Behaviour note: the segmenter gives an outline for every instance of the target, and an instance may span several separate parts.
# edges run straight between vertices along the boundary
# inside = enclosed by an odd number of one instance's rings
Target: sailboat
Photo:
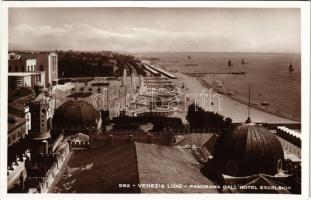
[[[233,65],[231,61],[230,59],[228,62],[228,67],[234,66]]]
[[[245,61],[243,57],[241,63],[243,65],[247,63]]]
[[[292,73],[294,70],[294,66],[293,68],[292,62],[290,62],[289,69],[289,73]]]

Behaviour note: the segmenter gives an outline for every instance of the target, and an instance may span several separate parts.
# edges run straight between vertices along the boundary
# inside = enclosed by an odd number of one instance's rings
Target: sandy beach
[[[224,99],[230,99],[235,103],[244,104],[248,104],[248,88],[251,84],[251,107],[264,113],[269,113],[273,116],[278,116],[276,121],[300,121],[301,110],[300,99],[301,94],[300,87],[300,54],[276,54],[254,53],[223,53],[195,52],[183,52],[177,53],[169,52],[167,53],[154,53],[140,55],[146,58],[158,58],[157,60],[153,60],[152,63],[169,72],[184,78],[184,84],[197,85],[195,88],[202,87],[205,89],[212,88],[219,93],[223,94]],[[223,109],[234,111],[232,115],[236,115],[236,109],[243,109],[243,107],[230,108],[230,104]],[[291,75],[288,71],[288,67],[291,62],[296,69]],[[259,117],[257,121],[268,121],[270,118]],[[227,63],[230,58],[234,66],[228,67]],[[246,64],[241,64],[241,58],[245,59]],[[246,74],[232,74],[232,72],[242,72]],[[265,116],[262,114],[255,114],[259,116]],[[236,116],[237,121],[241,118]],[[193,87],[189,87],[193,91]]]
[[[218,94],[221,98],[221,106],[219,101],[213,101],[214,106],[213,104],[212,108],[214,111],[219,113],[225,117],[229,117],[235,122],[244,122],[248,115],[248,106],[245,104],[228,97],[224,95]],[[250,115],[253,122],[262,123],[296,123],[297,121],[292,120],[284,118],[259,110],[255,108],[250,108]],[[203,86],[201,82],[196,78],[187,76],[187,75],[178,72],[174,74],[179,78],[175,80],[177,85],[181,85],[185,82],[185,87],[189,88],[189,94],[201,94],[201,91],[210,89],[204,86]],[[200,102],[199,95],[196,101]],[[214,91],[213,94],[217,94]]]

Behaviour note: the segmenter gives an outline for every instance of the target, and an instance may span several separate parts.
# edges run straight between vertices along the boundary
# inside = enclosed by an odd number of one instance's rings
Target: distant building
[[[45,81],[44,83],[46,87],[56,85],[58,80],[58,58],[57,54],[53,53],[38,53],[40,54],[35,54],[35,56],[37,60],[37,66],[38,71],[44,71],[45,73]]]
[[[9,88],[16,89],[17,89],[23,86],[28,86],[33,88],[35,83],[38,82],[44,82],[45,84],[45,73],[38,70],[37,60],[36,58],[36,54],[20,54],[22,55],[11,53],[9,56],[8,65],[9,63],[8,70],[9,74],[8,78],[9,80]]]
[[[35,83],[38,82],[42,81],[42,77],[40,72],[9,72],[8,75],[8,88],[11,89],[18,89],[24,86],[28,86],[29,87],[34,88]]]
[[[113,52],[111,51],[102,51],[101,54],[103,56],[112,58],[113,56]]]
[[[9,113],[8,116],[8,170],[13,169],[13,164],[17,164],[17,160],[22,159],[22,155],[24,154],[26,150],[23,146],[22,144],[24,139],[26,135],[26,120],[23,118]]]
[[[9,70],[8,68],[9,73],[12,72],[17,72],[19,73],[24,72],[28,72],[35,73],[39,75],[39,81],[43,83],[45,87],[56,85],[58,80],[58,55],[52,52],[50,53],[43,52],[45,53],[22,54],[18,55],[19,54],[10,53],[9,56]],[[21,76],[23,75],[22,73]]]
[[[31,115],[30,113],[28,103],[27,105],[26,101],[20,100],[15,100],[17,101],[10,102],[8,105],[8,112],[11,114],[21,118],[25,119],[26,123],[26,128],[25,133],[28,134],[28,132],[31,128]]]
[[[15,59],[9,59],[9,67],[8,71],[11,72],[32,72],[36,71],[37,63],[36,64],[36,59],[27,57],[28,56],[23,56],[17,57],[17,56],[13,58]]]

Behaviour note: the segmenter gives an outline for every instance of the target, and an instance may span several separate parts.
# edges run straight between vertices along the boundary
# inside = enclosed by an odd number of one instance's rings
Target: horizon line
[[[70,49],[66,50],[58,49],[51,50],[53,49],[45,50],[16,50],[18,49],[10,50],[9,48],[8,52],[11,51],[20,51],[39,52],[49,52],[62,51],[67,52],[65,51],[84,52],[122,52],[134,54],[145,53],[234,53],[239,54],[243,53],[250,54],[301,54],[301,52],[272,52],[266,51],[268,52],[260,51],[256,52],[255,50],[254,52],[252,51],[248,52],[244,51],[135,51],[131,51],[123,50],[125,51],[119,50],[76,50]]]

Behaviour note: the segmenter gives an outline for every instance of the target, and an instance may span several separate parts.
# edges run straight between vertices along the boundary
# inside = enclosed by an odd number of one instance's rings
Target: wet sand
[[[248,115],[248,106],[240,102],[228,97],[224,95],[218,94],[215,92],[211,93],[216,95],[216,101],[213,101],[214,106],[209,106],[210,109],[226,117],[230,117],[234,122],[243,122],[247,119]],[[253,122],[262,123],[297,123],[297,121],[292,120],[280,117],[273,114],[262,111],[254,108],[250,108],[250,116]],[[189,94],[201,94],[203,90],[208,91],[209,88],[203,86],[201,82],[197,78],[188,76],[179,72],[175,72],[177,73],[173,73],[179,78],[174,81],[178,85],[182,85],[184,82],[186,88],[190,88],[188,89]],[[200,102],[200,98],[198,95],[196,98],[198,102]],[[217,101],[219,95],[221,102]]]

